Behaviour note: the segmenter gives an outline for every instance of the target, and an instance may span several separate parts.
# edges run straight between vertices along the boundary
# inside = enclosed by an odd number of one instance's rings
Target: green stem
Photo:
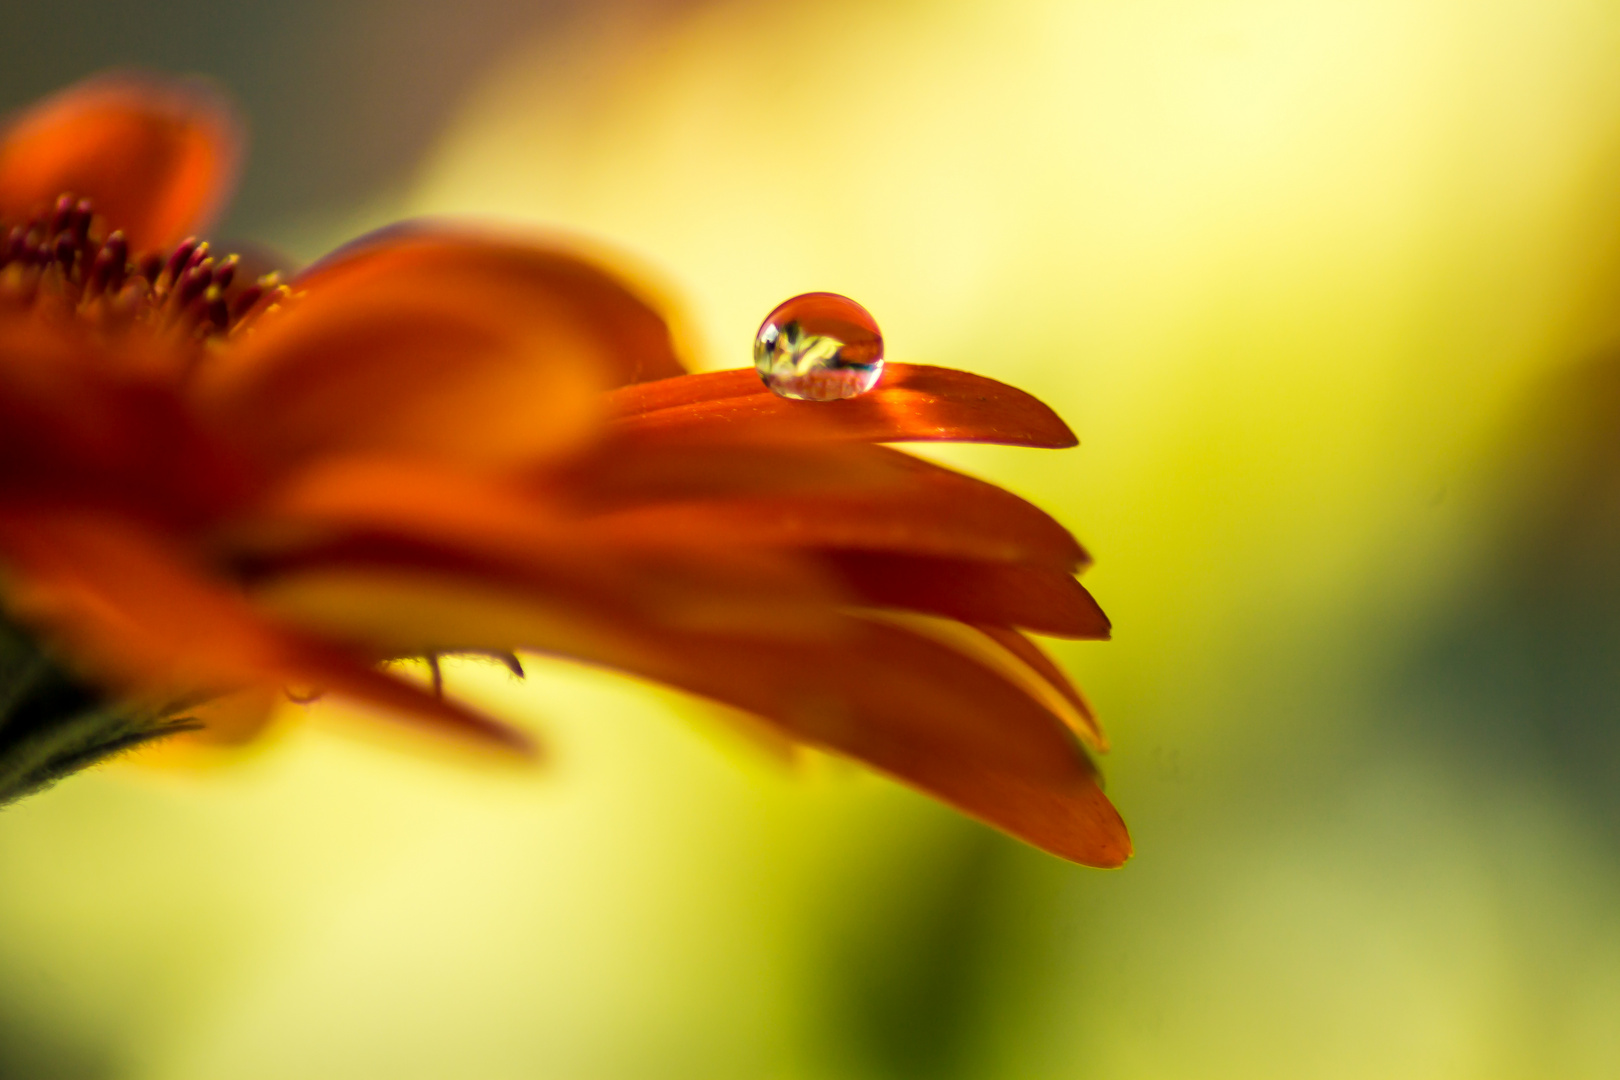
[[[116,700],[54,659],[30,632],[0,612],[0,806],[48,787],[68,775],[151,740],[198,726],[194,722],[175,718],[175,710],[138,706]]]

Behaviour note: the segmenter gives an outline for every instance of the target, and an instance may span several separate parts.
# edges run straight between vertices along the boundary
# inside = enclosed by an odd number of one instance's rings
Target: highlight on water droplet
[[[876,321],[861,305],[844,296],[826,291],[797,295],[775,308],[759,327],[754,344],[755,367],[765,385],[781,397],[810,401],[830,401],[855,397],[868,391],[877,383],[883,368],[883,341]]]

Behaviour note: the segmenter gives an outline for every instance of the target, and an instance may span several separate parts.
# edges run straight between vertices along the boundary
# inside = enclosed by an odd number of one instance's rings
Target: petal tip
[[[1134,847],[1128,828],[1117,810],[1102,789],[1098,778],[1094,773],[1077,788],[1072,788],[1048,805],[1047,813],[1035,821],[1033,829],[1016,833],[1050,853],[1079,864],[1098,869],[1119,869],[1134,855]]]

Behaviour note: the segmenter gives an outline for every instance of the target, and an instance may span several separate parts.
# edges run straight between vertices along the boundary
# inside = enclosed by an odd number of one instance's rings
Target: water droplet
[[[859,304],[839,294],[819,292],[799,295],[778,306],[765,318],[755,338],[754,355],[756,369],[766,386],[780,396],[796,400],[829,401],[855,397],[868,391],[877,383],[883,369],[883,346],[881,334],[873,317]]]

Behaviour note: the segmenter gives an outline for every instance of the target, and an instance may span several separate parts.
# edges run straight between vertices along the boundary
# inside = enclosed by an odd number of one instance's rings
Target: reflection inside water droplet
[[[801,294],[781,304],[769,314],[757,332],[754,348],[755,367],[767,387],[780,396],[796,400],[829,401],[855,397],[873,388],[883,369],[883,339],[874,318],[859,304],[839,294],[820,292]]]

